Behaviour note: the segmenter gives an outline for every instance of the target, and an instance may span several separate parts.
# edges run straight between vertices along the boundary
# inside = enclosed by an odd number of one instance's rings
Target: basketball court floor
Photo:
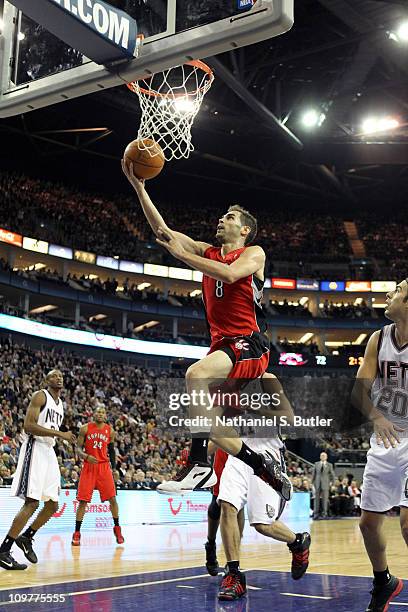
[[[145,525],[124,529],[125,545],[118,547],[111,531],[83,531],[81,548],[71,548],[71,532],[37,534],[34,544],[40,561],[23,572],[0,572],[0,608],[12,612],[31,610],[90,612],[108,612],[141,610],[151,612],[165,609],[169,611],[214,611],[221,610],[263,612],[269,610],[280,612],[315,610],[337,612],[363,611],[368,601],[371,585],[370,570],[359,531],[357,518],[314,522],[290,523],[293,530],[312,529],[312,546],[310,570],[302,580],[294,583],[289,574],[290,558],[286,546],[266,539],[247,525],[244,534],[241,565],[247,576],[248,595],[237,602],[217,602],[217,591],[220,578],[208,576],[204,566],[203,544],[206,538],[206,522],[177,525]],[[406,547],[400,536],[398,518],[389,518],[386,526],[389,543],[389,559],[392,572],[408,580],[408,572]],[[408,588],[392,605],[392,610],[408,610]],[[15,547],[15,556],[23,562],[23,554]],[[40,594],[49,596],[46,602],[40,602]],[[220,544],[219,562],[223,563],[224,559]]]

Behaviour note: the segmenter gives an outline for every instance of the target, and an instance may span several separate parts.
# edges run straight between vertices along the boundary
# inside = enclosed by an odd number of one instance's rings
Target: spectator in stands
[[[354,504],[354,509],[355,513],[359,513],[361,505],[361,491],[358,485],[356,480],[352,480],[352,481],[348,488],[348,492]]]
[[[350,516],[352,512],[353,505],[354,503],[350,495],[349,491],[348,478],[344,477],[337,488],[337,497],[336,514],[342,516]]]

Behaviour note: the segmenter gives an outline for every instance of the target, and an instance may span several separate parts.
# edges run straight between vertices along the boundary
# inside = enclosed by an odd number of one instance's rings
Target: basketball
[[[133,164],[133,173],[140,179],[150,179],[155,177],[162,171],[165,161],[164,154],[160,145],[153,140],[149,139],[145,139],[143,140],[135,140],[129,143],[126,148],[124,154],[124,159]],[[146,148],[141,148],[140,146],[142,142]]]

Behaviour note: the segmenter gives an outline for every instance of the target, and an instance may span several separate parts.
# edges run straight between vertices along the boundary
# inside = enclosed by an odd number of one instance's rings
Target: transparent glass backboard
[[[293,0],[110,0],[111,5],[124,11],[136,20],[139,34],[144,36],[136,58],[122,65],[107,69],[91,61],[15,8],[11,3],[5,0],[0,51],[1,66],[0,81],[0,117],[25,112],[68,99],[118,85],[185,62],[191,59],[202,59],[218,53],[257,42],[286,32],[293,25]]]

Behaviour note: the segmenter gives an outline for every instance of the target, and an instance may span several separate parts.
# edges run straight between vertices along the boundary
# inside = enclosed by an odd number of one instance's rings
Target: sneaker
[[[299,580],[305,573],[308,567],[309,563],[309,551],[311,543],[311,537],[309,533],[305,532],[301,534],[302,538],[301,542],[299,543],[296,542],[290,545],[288,543],[288,547],[292,554],[291,575],[294,580]]]
[[[371,591],[371,600],[365,612],[385,612],[389,609],[389,605],[392,599],[393,599],[403,590],[403,581],[395,576],[391,576],[391,577],[387,584],[379,586],[374,585]]]
[[[80,543],[81,535],[80,531],[75,531],[72,537],[72,543],[71,541],[72,546],[80,546]]]
[[[261,455],[263,459],[263,466],[254,473],[258,476],[273,488],[285,502],[290,501],[293,491],[292,483],[286,473],[282,471],[281,464],[274,458],[272,454],[265,450]]]
[[[217,482],[217,478],[211,466],[206,463],[201,463],[187,463],[178,473],[173,480],[165,481],[159,485],[156,490],[160,493],[173,493],[196,490],[202,488],[212,488]]]
[[[119,526],[114,526],[113,529],[114,534],[116,538],[116,540],[118,544],[122,544],[124,543],[124,539],[121,531],[121,527]]]
[[[206,568],[208,573],[212,576],[217,576],[219,571],[219,566],[216,554],[216,545],[208,542],[205,543],[206,559]]]
[[[16,545],[22,550],[27,560],[34,564],[38,562],[37,556],[32,547],[33,539],[28,537],[24,535],[20,535],[15,541]]]
[[[12,556],[10,552],[3,552],[1,553],[0,554],[0,567],[1,567],[7,570],[25,570],[27,567],[27,565],[18,563]]]
[[[236,573],[227,573],[222,580],[219,591],[218,596],[218,600],[228,601],[235,600],[240,598],[245,595],[247,591],[246,586],[246,582],[245,575],[239,571]]]

